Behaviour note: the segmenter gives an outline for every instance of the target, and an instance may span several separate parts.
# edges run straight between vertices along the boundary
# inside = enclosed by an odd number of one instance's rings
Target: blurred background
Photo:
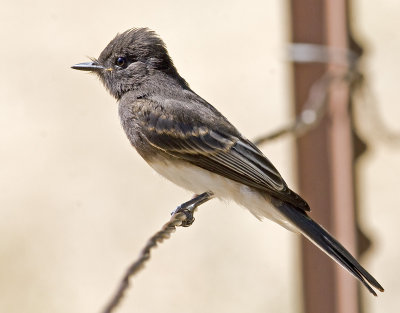
[[[289,2],[276,0],[262,1],[136,1],[94,2],[96,1],[21,1],[4,3],[0,14],[1,58],[0,102],[0,312],[99,312],[108,300],[128,265],[137,256],[147,239],[169,219],[170,213],[177,205],[189,199],[192,195],[166,181],[153,172],[130,146],[120,126],[116,103],[94,76],[71,70],[70,66],[97,56],[115,35],[130,28],[146,26],[156,31],[165,42],[178,70],[195,91],[219,109],[249,139],[275,130],[294,118],[292,66],[286,54],[291,35]],[[260,222],[236,204],[213,200],[201,207],[192,226],[178,231],[155,251],[144,271],[137,276],[117,312],[302,312],[299,237],[268,221]],[[360,134],[370,147],[358,164],[359,221],[364,231],[374,242],[360,262],[385,286],[386,292],[375,298],[361,290],[365,313],[397,312],[398,295],[400,291],[398,266],[400,251],[397,240],[400,236],[397,194],[400,183],[400,147],[381,140],[371,122],[360,117],[357,123]],[[351,1],[353,35],[364,48],[362,68],[386,128],[399,131],[400,107],[397,103],[400,42],[400,3],[394,0],[372,1]],[[294,138],[284,137],[261,147],[293,189],[297,190]]]

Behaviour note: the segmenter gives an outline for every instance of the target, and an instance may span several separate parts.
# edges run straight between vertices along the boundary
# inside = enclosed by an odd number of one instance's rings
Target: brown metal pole
[[[320,223],[338,238],[353,254],[356,250],[355,224],[354,217],[354,198],[352,170],[353,162],[350,119],[348,110],[349,92],[347,86],[343,85],[332,90],[328,105],[328,112],[321,122],[318,127],[297,141],[297,155],[299,184],[301,193],[310,204],[313,211],[311,215]],[[304,311],[308,313],[359,313],[357,286],[356,281],[351,276],[322,253],[306,240],[302,239],[302,263],[303,275]],[[292,16],[292,37],[294,43],[313,43],[326,45],[345,50],[347,46],[348,31],[346,25],[346,0],[326,0],[322,1],[308,0],[291,0]],[[310,86],[327,70],[338,74],[348,70],[343,65],[325,64],[294,64],[294,94],[296,106],[296,114],[300,112],[308,94]]]
[[[336,86],[329,99],[329,114],[331,118],[330,133],[330,140],[332,160],[331,165],[332,178],[333,208],[333,230],[338,240],[344,244],[354,256],[357,252],[357,245],[355,224],[355,217],[353,180],[353,150],[351,122],[349,104],[349,89],[348,84],[341,84],[340,86]],[[326,0],[327,46],[344,51],[348,50],[347,7],[347,0]],[[338,312],[359,312],[358,299],[357,281],[347,273],[340,267],[336,267],[335,277],[337,281],[337,302]],[[335,75],[344,75],[348,70],[348,66],[329,64],[327,69]]]

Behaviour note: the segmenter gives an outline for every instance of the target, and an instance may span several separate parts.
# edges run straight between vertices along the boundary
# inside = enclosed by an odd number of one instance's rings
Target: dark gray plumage
[[[289,188],[277,170],[255,145],[241,135],[238,131],[220,112],[191,90],[185,80],[177,72],[162,40],[153,31],[143,28],[129,30],[116,36],[95,61],[73,65],[74,69],[91,71],[97,74],[108,90],[119,102],[119,112],[123,127],[131,143],[142,157],[158,172],[175,183],[196,193],[211,191],[216,197],[232,199],[246,207],[259,218],[267,217],[289,229],[303,234],[363,283],[372,294],[377,295],[371,286],[383,291],[381,285],[330,235],[305,213],[310,210],[308,204],[298,195]]]

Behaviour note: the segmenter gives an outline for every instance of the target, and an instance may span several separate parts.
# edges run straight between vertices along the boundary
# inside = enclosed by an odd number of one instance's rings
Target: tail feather
[[[355,277],[375,296],[377,295],[372,286],[382,292],[384,291],[383,287],[379,284],[375,278],[365,270],[351,254],[332,236],[322,227],[314,221],[304,212],[289,204],[276,200],[274,204],[281,213],[306,237],[316,245],[329,256],[346,269]]]

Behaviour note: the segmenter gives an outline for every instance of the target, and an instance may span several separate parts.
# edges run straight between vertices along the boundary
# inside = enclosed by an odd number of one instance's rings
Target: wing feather
[[[148,112],[148,116],[142,124],[141,129],[145,137],[152,146],[163,151],[168,154],[238,182],[266,192],[305,211],[310,211],[308,204],[299,196],[289,189],[282,177],[273,165],[256,146],[239,134],[234,127],[219,127],[210,121],[206,121],[200,117],[196,119],[175,113],[169,114],[153,110]]]

